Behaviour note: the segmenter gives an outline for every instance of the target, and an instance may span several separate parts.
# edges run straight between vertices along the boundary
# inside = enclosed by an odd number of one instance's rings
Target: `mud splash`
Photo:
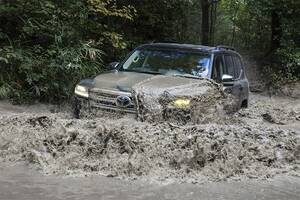
[[[224,114],[233,106],[228,106],[234,104],[231,100],[231,98],[225,95],[220,85],[219,85],[213,81],[206,79],[189,79],[178,77],[155,76],[135,85],[132,92],[137,105],[138,117],[140,121],[157,122],[170,121],[183,123],[190,122],[198,123],[219,122],[225,117]],[[175,105],[178,100],[183,104],[183,103],[187,102],[188,105]],[[169,81],[171,78],[173,82]]]
[[[232,179],[255,178],[268,178],[278,174],[287,173],[300,176],[300,133],[296,130],[283,128],[279,125],[266,121],[262,115],[268,112],[273,116],[278,112],[284,113],[290,118],[285,118],[286,123],[297,122],[297,117],[300,113],[299,107],[293,106],[283,111],[277,110],[279,106],[275,106],[257,103],[255,107],[240,111],[221,124],[214,123],[198,125],[191,124],[181,125],[169,122],[159,123],[140,122],[129,118],[120,118],[113,121],[105,117],[93,119],[76,120],[68,118],[65,114],[38,113],[8,114],[0,115],[0,160],[5,161],[26,161],[38,167],[46,173],[64,175],[79,175],[98,174],[111,177],[118,177],[128,179],[144,178],[165,181],[171,180],[181,182],[191,182],[216,181]]]

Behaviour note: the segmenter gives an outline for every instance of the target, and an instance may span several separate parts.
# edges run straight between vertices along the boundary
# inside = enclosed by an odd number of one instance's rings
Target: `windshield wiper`
[[[148,71],[134,70],[123,70],[121,71],[130,72],[143,73],[148,74],[159,75],[163,73],[161,73],[152,71]]]
[[[197,79],[201,79],[202,77],[189,74],[174,74],[173,76],[179,77],[190,78]]]

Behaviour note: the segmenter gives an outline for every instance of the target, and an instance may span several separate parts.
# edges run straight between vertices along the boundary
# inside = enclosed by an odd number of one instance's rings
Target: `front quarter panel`
[[[93,87],[94,83],[94,79],[83,79],[85,80],[81,80],[79,83],[79,85],[84,86],[89,88]]]

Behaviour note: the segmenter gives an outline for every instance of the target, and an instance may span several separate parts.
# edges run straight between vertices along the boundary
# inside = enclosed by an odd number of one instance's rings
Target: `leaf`
[[[6,63],[7,65],[9,63],[8,59],[4,58],[5,57],[0,57],[0,61],[2,61]]]

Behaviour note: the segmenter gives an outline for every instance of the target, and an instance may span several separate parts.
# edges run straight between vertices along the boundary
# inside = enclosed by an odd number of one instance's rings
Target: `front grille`
[[[121,112],[136,113],[134,102],[131,96],[131,93],[108,91],[98,90],[94,89],[89,92],[89,94],[91,101],[91,106],[94,107],[102,109],[119,111]],[[128,97],[129,97],[131,102],[130,104],[124,107],[118,106],[117,102],[117,98],[121,96]]]

